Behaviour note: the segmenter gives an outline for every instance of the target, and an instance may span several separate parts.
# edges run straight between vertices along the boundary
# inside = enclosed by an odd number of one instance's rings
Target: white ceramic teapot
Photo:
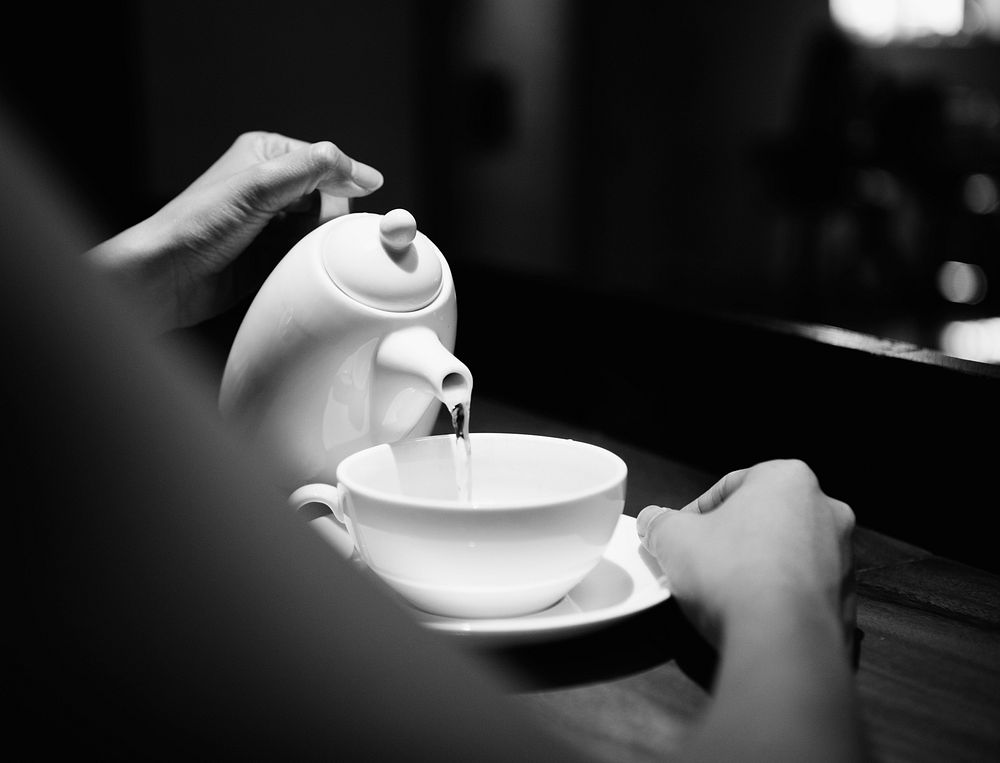
[[[347,455],[370,446],[429,434],[439,411],[438,400],[450,410],[471,396],[472,377],[468,368],[453,355],[457,318],[456,297],[450,269],[438,248],[418,230],[412,214],[398,208],[385,214],[352,213],[327,222],[306,235],[279,263],[256,295],[237,333],[223,375],[219,403],[224,418],[235,423],[244,435],[266,447],[289,494],[307,483],[336,483],[336,467]]]

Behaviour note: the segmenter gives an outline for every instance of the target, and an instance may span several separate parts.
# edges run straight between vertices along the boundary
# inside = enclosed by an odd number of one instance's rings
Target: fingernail
[[[637,517],[637,532],[640,539],[645,539],[649,527],[655,519],[667,510],[663,507],[651,505],[644,508]]]
[[[360,162],[354,161],[351,172],[352,180],[360,187],[369,191],[373,191],[381,187],[384,181],[382,174],[377,170]]]

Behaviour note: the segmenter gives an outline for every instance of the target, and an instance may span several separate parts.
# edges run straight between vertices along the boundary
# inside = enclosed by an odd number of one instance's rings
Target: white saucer
[[[642,549],[636,531],[636,519],[623,515],[620,519],[608,548],[597,567],[559,602],[543,611],[518,617],[490,619],[457,619],[433,615],[411,608],[418,621],[435,631],[496,642],[505,641],[524,643],[576,635],[647,609],[667,599],[670,594],[665,575],[652,556]]]
[[[516,617],[488,619],[459,619],[429,614],[402,603],[418,622],[432,630],[479,641],[525,643],[576,635],[648,609],[671,596],[665,576],[651,555],[642,549],[636,531],[636,519],[623,515],[619,519],[614,535],[602,559],[594,570],[559,602],[543,611]]]

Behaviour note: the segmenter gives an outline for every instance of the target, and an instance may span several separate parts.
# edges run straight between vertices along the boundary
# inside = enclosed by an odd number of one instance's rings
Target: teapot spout
[[[458,404],[469,404],[473,383],[471,371],[444,346],[435,332],[427,326],[412,326],[395,331],[382,340],[375,356],[375,380],[372,393],[372,422],[381,429],[378,439],[384,442],[393,442],[408,436],[429,411],[430,406],[436,397],[451,413]]]

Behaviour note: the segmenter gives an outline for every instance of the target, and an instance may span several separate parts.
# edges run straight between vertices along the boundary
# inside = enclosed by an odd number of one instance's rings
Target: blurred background
[[[307,140],[328,139],[385,173],[386,185],[354,209],[379,212],[406,206],[451,262],[462,300],[461,269],[495,270],[593,286],[661,304],[825,323],[906,342],[985,363],[1000,361],[1000,0],[758,0],[740,3],[525,0],[306,2],[278,5],[255,0],[207,3],[179,0],[25,8],[0,56],[1,104],[61,167],[68,190],[82,197],[104,236],[140,220],[181,190],[247,129],[273,130]]]

